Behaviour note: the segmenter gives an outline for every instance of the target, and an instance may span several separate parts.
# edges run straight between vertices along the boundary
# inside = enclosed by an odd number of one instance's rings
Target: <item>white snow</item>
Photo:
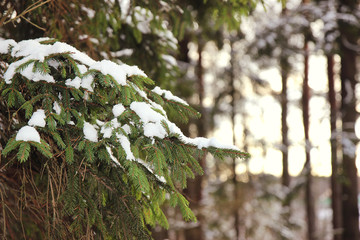
[[[105,122],[104,122],[100,120],[96,119],[96,124],[99,126],[104,126]]]
[[[71,52],[73,58],[88,65],[93,65],[96,61],[95,61],[85,54],[79,51],[75,48],[65,43],[61,42],[56,42],[53,44],[40,44],[40,41],[49,40],[46,38],[43,39],[25,40],[17,43],[12,50],[11,55],[15,57],[31,56],[31,59],[39,60],[40,61],[44,61],[45,57],[54,54],[67,52]]]
[[[121,11],[121,15],[122,19],[126,19],[124,18],[128,15],[130,8],[130,0],[121,0],[120,2],[119,0],[119,4]]]
[[[87,72],[87,65],[91,69],[97,70],[101,72],[105,75],[109,74],[113,76],[116,81],[121,85],[127,85],[126,80],[127,76],[138,75],[146,76],[146,74],[136,66],[131,66],[124,64],[119,65],[108,60],[103,60],[99,62],[92,59],[90,57],[71,46],[65,43],[60,42],[56,42],[53,44],[39,44],[40,40],[48,40],[46,39],[38,39],[34,40],[27,40],[17,43],[11,40],[0,40],[0,52],[7,53],[9,46],[13,46],[10,54],[14,57],[24,57],[24,58],[9,65],[7,70],[4,75],[5,82],[9,84],[15,73],[15,69],[22,64],[32,60],[44,61],[45,57],[52,54],[70,52],[72,57],[81,63],[78,65],[81,75]],[[24,76],[33,81],[38,81],[43,80],[49,82],[55,82],[54,78],[48,74],[41,74],[38,72],[32,72],[33,66],[33,62],[22,71],[20,73]],[[94,79],[92,75],[87,75],[81,79],[81,85],[79,78],[65,81],[67,85],[77,88],[82,87],[90,91],[93,91],[92,84]]]
[[[161,39],[160,43],[165,46],[168,45],[173,49],[176,50],[177,48],[178,41],[177,40],[174,36],[172,32],[168,29],[168,25],[169,25],[167,21],[163,21],[162,24],[162,30],[156,29],[155,31],[156,33]]]
[[[184,139],[183,139],[185,143],[196,145],[199,149],[204,148],[214,147],[217,148],[230,149],[239,151],[239,149],[235,146],[223,144],[220,143],[217,139],[213,138],[205,138],[201,137],[193,138],[184,137]]]
[[[130,109],[134,111],[140,118],[144,125],[144,135],[151,138],[156,137],[163,138],[167,135],[165,130],[161,124],[162,120],[166,121],[165,117],[159,113],[152,109],[151,105],[147,103],[143,102],[134,102],[130,104]]]
[[[98,142],[98,134],[96,128],[91,124],[87,122],[84,122],[83,132],[84,134],[84,138],[89,140],[90,141],[94,142]]]
[[[79,63],[78,68],[81,74],[85,74],[83,73],[87,72],[87,67],[84,65],[80,64]]]
[[[0,54],[4,54],[8,53],[9,47],[12,46],[16,45],[16,43],[13,39],[9,39],[5,40],[1,39],[2,44],[1,42],[0,47]]]
[[[55,68],[56,69],[58,69],[60,65],[60,63],[58,61],[51,59],[48,61],[48,65]]]
[[[131,129],[129,125],[127,124],[126,124],[122,126],[122,129],[126,132],[124,133],[130,134],[131,133]]]
[[[68,121],[67,124],[71,125],[75,125],[75,122],[73,121]]]
[[[88,16],[90,19],[94,18],[94,17],[96,13],[96,11],[92,9],[88,8],[84,6],[81,6],[81,9],[86,12]]]
[[[132,66],[125,64],[121,64],[123,65],[117,65],[120,67],[124,70],[127,76],[138,75],[145,77],[147,77],[147,75],[140,69],[136,66]]]
[[[30,40],[25,40],[18,43],[14,42],[10,40],[0,40],[1,51],[5,51],[4,48],[8,49],[9,46],[13,46],[11,52],[11,56],[18,58],[23,56],[24,58],[9,65],[7,70],[4,75],[5,82],[9,84],[15,73],[15,69],[22,64],[30,60],[44,61],[45,57],[50,55],[59,53],[70,52],[72,57],[86,65],[90,66],[96,63],[96,61],[90,58],[90,57],[71,46],[65,43],[60,42],[56,42],[53,44],[39,44],[40,41],[48,40],[48,38],[44,38],[40,39]],[[32,73],[33,63],[32,63],[26,68],[19,73],[31,80],[36,81],[44,80],[48,82],[55,82],[52,76],[48,74]]]
[[[135,160],[135,158],[131,150],[131,145],[129,140],[126,136],[119,134],[117,134],[118,140],[119,138],[120,143],[126,154],[126,159],[129,160]]]
[[[34,40],[24,40],[15,44],[13,49],[12,50],[12,56],[17,57],[27,56],[31,55],[33,60],[34,59],[42,61],[44,60],[45,52],[49,51],[48,50],[48,46],[43,47],[38,41]]]
[[[112,161],[115,162],[116,165],[120,165],[120,164],[113,154],[110,147],[108,146],[106,146],[106,149],[109,154]]]
[[[79,35],[78,38],[79,40],[83,40],[88,38],[89,36],[86,34],[81,34],[83,35]]]
[[[151,91],[161,96],[161,95],[165,95],[164,96],[166,99],[175,101],[181,103],[185,105],[188,105],[188,103],[182,99],[178,97],[173,95],[170,91],[161,89],[161,88],[157,86],[158,87],[156,87]]]
[[[33,126],[45,127],[46,124],[45,119],[46,118],[44,110],[40,109],[37,110],[37,111],[33,113],[33,114],[28,122],[28,125]]]
[[[167,118],[154,110],[153,110],[151,105],[147,103],[143,102],[134,102],[130,104],[130,109],[134,111],[140,118],[143,123],[144,129],[144,135],[150,138],[158,137],[162,139],[168,136],[166,131],[162,124],[163,121],[167,123],[171,134],[172,133],[179,134],[180,138],[183,142],[187,144],[191,144],[197,146],[199,149],[204,148],[213,147],[217,148],[230,149],[240,151],[236,146],[222,144],[214,138],[209,139],[200,137],[196,138],[192,138],[186,137],[176,125],[168,120]]]
[[[102,133],[104,138],[110,138],[114,129],[116,129],[120,127],[120,123],[118,122],[116,118],[113,119],[109,122],[105,124],[102,125],[100,131],[100,133]]]
[[[103,135],[103,138],[110,138],[112,133],[113,128],[111,127],[109,127],[103,126],[100,131]]]
[[[91,65],[90,69],[94,69],[99,71],[106,75],[108,74],[114,77],[115,80],[121,85],[127,85],[126,80],[127,76],[135,75],[139,75],[146,76],[144,72],[140,70],[137,66],[130,66],[125,64],[119,65],[111,61],[107,60],[103,60],[95,64]]]
[[[82,87],[92,92],[94,91],[92,86],[93,80],[94,82],[94,77],[90,74],[82,78],[81,83],[81,87]]]
[[[145,124],[144,125],[144,135],[147,136],[151,138],[156,137],[158,137],[162,139],[166,137],[167,135],[166,131],[160,123],[161,122],[154,122],[156,123],[149,122]]]
[[[24,76],[30,80],[30,79],[35,82],[42,80],[46,81],[47,82],[55,82],[54,77],[47,73],[33,72],[33,68],[34,64],[32,63],[30,63],[23,71],[19,72]]]
[[[125,110],[125,107],[121,104],[117,104],[113,106],[112,111],[114,116],[117,117],[121,115]]]
[[[55,82],[54,77],[46,73],[34,72],[33,71],[34,63],[30,63],[26,68],[21,71],[19,73],[28,79],[33,81],[36,82],[43,80],[47,82]],[[6,83],[10,83],[10,80],[7,75],[8,72],[11,73],[11,79],[15,73],[15,69],[21,64],[10,64],[9,68],[9,72],[8,70],[4,75]],[[10,66],[11,67],[13,68],[10,69]]]
[[[40,143],[40,136],[38,132],[34,127],[28,126],[23,126],[18,132],[15,139],[17,140],[15,141],[32,141]]]
[[[136,6],[134,9],[134,16],[136,20],[137,26],[136,26],[138,30],[144,34],[147,34],[151,32],[150,26],[150,22],[152,21],[154,17],[151,11],[147,9],[143,8],[139,6]]]
[[[89,66],[96,63],[97,62],[84,53],[81,52],[75,48],[65,43],[59,42],[57,42],[52,45],[49,45],[53,47],[48,51],[47,56],[55,53],[70,52],[71,52],[71,56],[76,60],[77,60],[83,64],[85,64]]]
[[[133,54],[134,50],[132,49],[124,49],[119,51],[113,52],[110,53],[112,57],[116,58],[126,56],[131,56]]]
[[[145,169],[146,167],[148,171],[155,175],[157,179],[162,182],[165,183],[166,183],[166,179],[162,176],[158,176],[160,175],[154,174],[154,173],[152,169],[150,164],[146,162],[139,158],[136,158],[135,161],[139,163],[145,167]]]
[[[53,105],[53,109],[57,115],[60,115],[61,111],[61,108],[58,102],[55,101]]]
[[[167,63],[173,66],[177,66],[177,62],[175,58],[173,56],[164,54],[163,53],[162,57]]]
[[[77,88],[75,89],[79,89],[81,85],[82,81],[79,77],[75,77],[74,79],[67,79],[65,83],[67,86]]]
[[[111,61],[107,60],[102,60],[96,64],[91,66],[91,69],[93,69],[97,70],[101,72],[105,75],[109,74],[113,76],[116,81],[121,85],[126,85],[126,74],[124,70],[117,64]]]

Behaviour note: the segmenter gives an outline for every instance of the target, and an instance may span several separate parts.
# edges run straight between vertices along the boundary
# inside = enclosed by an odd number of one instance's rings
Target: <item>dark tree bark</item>
[[[309,129],[309,109],[310,91],[308,83],[309,69],[309,57],[308,44],[305,37],[304,54],[304,68],[303,91],[302,101],[303,115],[303,119],[305,142],[305,153],[306,151],[305,168],[306,179],[305,192],[306,213],[307,219],[307,232],[308,240],[313,240],[317,239],[316,236],[316,218],[313,194],[312,189],[312,182],[313,182],[311,170],[310,148]]]
[[[152,230],[152,236],[155,240],[159,240],[168,239],[169,235],[168,237],[168,231],[163,229],[163,228],[159,229],[156,229]]]
[[[355,122],[357,118],[355,90],[356,80],[356,53],[351,46],[356,46],[359,34],[359,30],[345,21],[339,20],[338,25],[339,23],[340,36],[339,41],[341,60],[341,70],[340,74],[341,80],[341,92],[342,100],[341,104],[342,124],[342,135],[343,160],[342,164],[344,181],[342,181],[343,230],[343,240],[351,240],[360,239],[359,226],[358,197],[358,182],[357,169],[355,161],[355,148],[357,141],[355,134]],[[355,9],[358,7],[359,1],[355,0],[340,0],[339,10],[346,8],[351,9]]]
[[[281,148],[282,156],[282,163],[283,167],[282,176],[282,185],[288,187],[289,187],[290,183],[290,177],[288,167],[288,127],[287,122],[288,106],[287,85],[288,72],[289,68],[289,63],[285,59],[280,62],[281,70],[282,87],[281,94],[281,118],[282,130],[281,128],[282,136],[282,150]]]
[[[282,185],[286,187],[290,187],[290,177],[288,167],[289,169],[288,162],[288,130],[287,119],[288,111],[287,80],[290,67],[287,56],[281,56],[280,61],[280,71],[281,75],[282,87],[280,98],[281,104],[281,124],[282,146],[282,150],[281,148],[282,156],[282,163],[283,167],[282,176]],[[283,7],[281,14],[284,15],[287,13],[286,7]],[[288,203],[285,204],[288,205]]]
[[[331,198],[332,202],[332,210],[333,214],[332,218],[333,232],[333,240],[342,240],[341,233],[342,224],[341,207],[341,190],[339,180],[339,167],[337,149],[338,151],[338,141],[336,121],[337,121],[337,105],[335,88],[334,71],[334,60],[333,55],[327,55],[327,65],[328,87],[329,87],[328,96],[330,107],[330,114],[331,136],[330,142],[331,144],[331,163],[332,167],[331,182],[331,186],[332,194]]]
[[[359,222],[358,217],[359,217],[357,201],[357,196],[358,192],[357,187],[358,186],[357,179],[357,169],[355,161],[355,148],[353,152],[344,151],[344,148],[348,148],[348,146],[344,146],[348,142],[343,139],[343,162],[342,164],[344,181],[342,185],[343,193],[343,200],[342,204],[343,206],[344,240],[360,239],[359,230]],[[341,62],[342,68],[341,72],[342,86],[342,104],[341,109],[343,125],[342,129],[344,137],[351,141],[354,145],[356,140],[354,139],[353,135],[355,135],[355,123],[357,116],[355,108],[355,97],[350,95],[354,95],[355,82],[354,75],[355,71],[351,66],[356,67],[354,66],[355,60],[355,56],[349,51],[343,51],[343,54]],[[352,100],[348,100],[351,96]]]

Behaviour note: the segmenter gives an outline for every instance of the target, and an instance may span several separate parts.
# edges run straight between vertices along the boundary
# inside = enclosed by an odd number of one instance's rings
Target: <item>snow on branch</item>
[[[169,91],[156,87],[149,91],[144,87],[142,81],[153,84],[147,77],[145,73],[136,66],[131,66],[124,64],[117,64],[108,60],[96,61],[66,43],[58,42],[48,38],[31,40],[22,41],[18,43],[12,40],[0,40],[0,54],[7,54],[16,59],[8,65],[3,77],[6,84],[11,85],[17,74],[30,81],[46,84],[60,84],[73,92],[80,89],[79,95],[83,95],[83,101],[92,102],[91,96],[102,97],[101,84],[113,87],[118,86],[123,99],[104,100],[104,105],[111,110],[109,112],[97,115],[85,116],[80,113],[76,119],[67,119],[68,124],[82,126],[83,138],[92,142],[99,142],[114,135],[124,150],[128,159],[134,159],[130,142],[131,129],[141,129],[143,136],[149,138],[152,142],[166,138],[175,137],[183,143],[200,149],[205,148],[216,148],[240,151],[236,146],[224,145],[214,139],[200,138],[191,139],[185,136],[177,126],[169,120],[163,107],[166,101],[158,102],[150,96],[157,95],[165,100],[176,103],[184,107],[179,116],[193,113],[183,113],[191,108],[187,102],[175,96]],[[38,109],[32,116],[28,123],[31,127],[25,128],[35,133],[37,127],[44,127],[52,114],[61,115],[66,103],[62,97],[62,93],[58,91],[59,100],[53,99],[51,104],[52,108],[48,110]],[[59,59],[60,56],[65,57],[72,67],[75,74],[68,74],[65,81],[54,74],[53,69],[60,71],[63,64]],[[124,115],[132,117],[131,113],[136,115],[138,121],[130,119],[124,121]],[[22,135],[16,139],[26,140],[27,138]],[[61,74],[66,75],[64,68]],[[71,102],[76,98],[70,98]],[[38,134],[34,134],[38,140]]]

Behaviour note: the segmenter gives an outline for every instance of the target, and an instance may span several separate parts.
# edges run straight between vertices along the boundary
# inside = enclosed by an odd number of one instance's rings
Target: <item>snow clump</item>
[[[45,119],[46,118],[44,110],[40,109],[39,109],[35,112],[34,112],[32,116],[28,122],[28,125],[33,126],[45,127],[46,124]]]
[[[40,136],[38,132],[34,127],[28,126],[23,126],[18,132],[15,139],[17,141],[32,141],[40,143]]]

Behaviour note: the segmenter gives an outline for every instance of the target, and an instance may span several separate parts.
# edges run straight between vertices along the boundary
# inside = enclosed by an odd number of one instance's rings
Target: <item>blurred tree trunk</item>
[[[303,91],[302,101],[303,115],[303,119],[305,142],[305,150],[306,154],[305,165],[305,172],[306,176],[305,193],[306,212],[307,220],[307,230],[308,240],[316,240],[316,219],[315,208],[314,203],[315,205],[312,189],[312,181],[313,183],[311,168],[310,150],[309,129],[309,109],[310,91],[308,83],[309,69],[309,53],[308,48],[307,37],[305,37],[304,52],[304,68]]]
[[[288,107],[287,84],[288,72],[289,74],[290,66],[288,60],[286,56],[281,56],[280,61],[280,71],[281,75],[282,87],[280,99],[281,103],[281,122],[282,130],[281,128],[282,140],[282,146],[281,150],[282,154],[282,163],[283,167],[282,176],[282,185],[288,188],[290,185],[290,177],[288,168],[288,128],[287,121]],[[287,11],[286,7],[283,7],[281,14],[285,15]]]
[[[341,59],[341,70],[340,74],[341,80],[341,92],[342,100],[341,104],[342,128],[342,150],[343,160],[342,164],[344,181],[342,183],[343,228],[343,240],[351,240],[360,239],[359,228],[358,195],[358,182],[357,169],[355,161],[357,139],[355,133],[355,122],[357,118],[355,90],[356,80],[356,53],[351,46],[357,46],[358,33],[358,29],[347,22],[339,19],[340,40],[339,42]],[[358,7],[359,1],[355,0],[340,0],[339,10],[346,8],[355,9]]]
[[[307,232],[308,240],[313,240],[317,239],[316,234],[316,219],[315,204],[312,187],[313,185],[312,168],[311,164],[310,149],[309,128],[310,123],[309,118],[309,111],[310,91],[308,83],[309,79],[309,59],[308,38],[307,33],[304,33],[304,72],[302,100],[303,116],[304,133],[305,141],[305,177],[306,175],[305,194],[306,215],[307,221]],[[310,2],[308,0],[303,0],[304,5]]]
[[[288,128],[287,121],[288,109],[287,82],[288,74],[290,67],[287,57],[281,57],[280,62],[280,66],[282,85],[282,89],[280,98],[281,104],[281,121],[282,127],[281,131],[282,137],[282,146],[281,150],[282,154],[282,162],[283,166],[282,177],[283,192],[289,192],[290,182],[290,177],[288,167],[288,151],[289,147],[288,140]],[[284,223],[287,227],[291,228],[290,218],[292,213],[291,210],[291,201],[288,200],[288,197],[285,197],[282,204],[283,205],[282,214],[282,218],[284,219]],[[281,234],[279,239],[289,239]]]
[[[290,183],[290,177],[288,169],[288,127],[286,118],[287,118],[288,107],[287,86],[287,82],[289,66],[287,59],[281,59],[280,67],[281,69],[282,88],[281,93],[281,118],[282,130],[281,128],[282,136],[282,150],[281,148],[282,156],[282,163],[283,167],[282,176],[282,185],[286,187],[289,187]]]
[[[186,240],[204,240],[202,225],[201,205],[202,193],[202,187],[203,177],[199,175],[192,179],[188,179],[188,187],[184,190],[185,194],[188,198],[190,203],[190,208],[195,212],[198,222],[198,224],[194,227],[185,229],[184,234]],[[205,44],[199,38],[198,45],[198,53],[197,74],[198,98],[199,102],[198,109],[202,116],[197,122],[197,129],[199,137],[206,137],[205,118],[205,110],[203,105],[204,93],[204,82],[202,58],[203,49]],[[199,163],[204,170],[205,164],[205,158],[200,158]]]
[[[236,58],[232,39],[230,39],[230,44],[231,50],[230,57],[230,82],[231,108],[231,112],[232,134],[232,141],[235,146],[236,144],[235,121],[236,113],[235,102],[236,94],[235,83],[234,85],[235,79],[235,66]],[[234,189],[233,190],[234,212],[233,214],[234,218],[234,225],[236,240],[239,240],[240,234],[240,222],[237,202],[238,200],[238,186],[236,168],[237,162],[235,158],[233,158],[232,161],[232,180]]]
[[[327,68],[328,84],[329,90],[328,95],[330,107],[330,114],[331,136],[330,142],[331,144],[331,162],[332,166],[331,183],[332,196],[331,199],[333,216],[332,214],[333,236],[333,240],[341,240],[341,230],[342,226],[341,211],[341,190],[339,182],[339,166],[337,153],[338,141],[336,121],[337,121],[337,108],[335,87],[334,72],[334,60],[333,55],[327,55]]]
[[[158,229],[156,229],[152,230],[152,235],[153,239],[157,240],[161,240],[168,239],[168,231],[166,229],[160,228]]]

